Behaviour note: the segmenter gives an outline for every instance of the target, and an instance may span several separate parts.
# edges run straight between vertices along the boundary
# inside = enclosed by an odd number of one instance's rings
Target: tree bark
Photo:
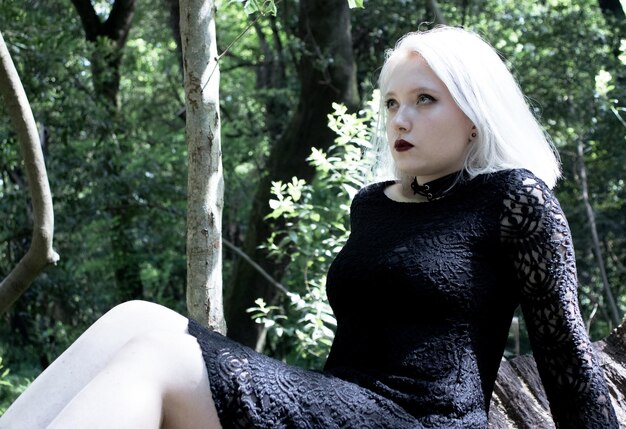
[[[594,211],[589,198],[587,177],[586,168],[584,157],[584,149],[582,139],[577,143],[578,167],[578,173],[580,181],[582,198],[590,228],[592,239],[594,253],[601,276],[607,304],[610,310],[611,321],[615,327],[620,324],[620,314],[610,286],[606,272],[603,254],[601,247],[596,224]]]
[[[28,251],[4,280],[0,284],[0,314],[4,313],[30,285],[35,278],[49,265],[58,263],[59,256],[52,247],[54,227],[54,220],[52,198],[39,136],[32,111],[26,95],[2,35],[0,32],[0,90],[7,110],[16,129],[21,153],[24,161],[33,209],[33,229],[31,245]]]
[[[226,329],[223,314],[222,287],[222,239],[221,235],[223,200],[223,179],[220,140],[219,94],[219,71],[218,67],[215,28],[215,6],[213,0],[180,0],[180,22],[183,58],[186,107],[186,135],[188,150],[187,267],[187,304],[190,317],[214,330],[225,333]]]
[[[494,389],[494,393],[491,402],[489,418],[489,428],[494,429],[523,428],[534,429],[538,428],[546,429],[555,427],[549,410],[549,405],[532,355],[518,357],[503,363],[500,367]],[[619,421],[624,425],[626,421],[626,324],[622,324],[604,339],[593,344],[611,395],[611,400]]]
[[[284,267],[268,257],[258,246],[265,243],[273,227],[263,219],[269,212],[270,187],[272,181],[281,180],[286,181],[295,176],[309,181],[315,172],[306,161],[313,147],[327,149],[334,141],[334,135],[327,125],[327,116],[332,110],[332,102],[344,103],[354,109],[358,104],[358,94],[356,86],[356,68],[354,63],[350,30],[350,12],[346,0],[300,0],[299,13],[299,35],[304,45],[299,65],[299,77],[301,88],[298,106],[281,138],[272,146],[264,176],[256,187],[243,250],[274,278],[280,281]],[[261,297],[268,302],[273,302],[277,289],[246,262],[240,259],[236,261],[231,282],[226,293],[226,317],[229,328],[229,336],[251,347],[256,347],[262,328],[252,320],[246,310],[254,305],[255,299]]]

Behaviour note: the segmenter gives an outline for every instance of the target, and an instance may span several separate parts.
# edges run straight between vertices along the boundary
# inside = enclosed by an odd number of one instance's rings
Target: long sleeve
[[[557,428],[618,428],[617,419],[610,400],[607,385],[584,326],[578,304],[575,258],[569,227],[557,200],[547,186],[529,172],[521,171],[509,188],[501,219],[501,237],[511,256],[519,287],[520,300],[534,355]]]

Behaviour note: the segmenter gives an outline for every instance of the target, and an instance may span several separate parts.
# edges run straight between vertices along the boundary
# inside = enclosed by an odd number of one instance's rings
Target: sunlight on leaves
[[[612,83],[612,75],[605,70],[600,70],[598,74],[596,75],[595,80],[595,88],[597,93],[602,96],[607,96],[607,94],[615,88]]]

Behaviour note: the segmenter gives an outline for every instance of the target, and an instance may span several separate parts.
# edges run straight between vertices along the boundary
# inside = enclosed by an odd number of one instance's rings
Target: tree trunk
[[[52,199],[44,159],[35,121],[26,95],[1,33],[0,34],[0,91],[7,110],[15,127],[20,145],[20,150],[24,161],[33,208],[33,229],[31,245],[24,257],[19,261],[17,265],[0,284],[0,314],[4,313],[30,285],[35,278],[50,264],[56,264],[60,257],[52,248],[54,221]]]
[[[612,17],[618,25],[623,25],[626,20],[626,14],[623,6],[620,0],[598,0],[598,4],[604,16],[608,17]]]
[[[87,41],[94,45],[93,53],[90,59],[95,95],[107,118],[102,124],[99,138],[108,143],[102,146],[103,171],[107,177],[118,177],[126,160],[120,159],[120,154],[124,156],[127,149],[113,137],[117,132],[118,101],[120,80],[120,70],[124,47],[130,30],[134,14],[136,0],[115,0],[107,19],[103,23],[99,18],[90,0],[72,0],[81,20]],[[116,284],[116,300],[122,301],[143,298],[143,284],[141,279],[140,256],[133,241],[133,217],[131,199],[132,190],[122,183],[119,188],[111,190],[111,199],[116,201],[108,211],[111,217],[111,230],[110,239]]]
[[[597,230],[594,211],[589,198],[587,177],[586,168],[584,157],[584,149],[582,139],[577,143],[578,167],[578,173],[580,181],[582,198],[590,228],[592,239],[594,253],[602,279],[606,302],[611,314],[611,321],[615,327],[620,323],[619,311],[610,286],[606,272],[603,254]]]
[[[432,19],[434,24],[439,25],[447,25],[447,22],[441,10],[437,1],[435,0],[427,0],[427,8]]]
[[[270,44],[265,36],[262,28],[257,20],[253,23],[259,42],[260,47],[264,60],[257,68],[257,72],[256,87],[260,89],[281,89],[287,86],[284,51],[276,23],[276,18],[272,16],[268,17],[272,34],[272,44]],[[289,110],[284,95],[271,95],[266,98],[265,103],[265,126],[270,141],[275,141],[279,138],[285,127],[284,125],[286,118],[285,112]]]
[[[523,428],[534,429],[550,429],[555,427],[550,414],[548,402],[539,377],[534,359],[531,355],[526,355],[504,362],[500,367],[491,402],[489,420],[489,427],[493,429]],[[626,416],[626,324],[623,323],[606,338],[593,344],[602,367],[619,423],[625,428]]]
[[[264,175],[254,192],[254,199],[248,223],[248,229],[243,250],[265,270],[276,279],[280,281],[284,267],[272,260],[258,246],[265,243],[273,228],[264,218],[269,212],[270,187],[272,181],[281,180],[286,181],[295,176],[307,180],[312,178],[314,171],[306,161],[313,147],[327,149],[334,141],[334,135],[327,125],[327,116],[332,110],[332,102],[344,103],[354,109],[358,103],[358,95],[356,85],[356,70],[353,57],[350,30],[350,12],[346,0],[300,0],[299,31],[304,44],[302,56],[299,65],[299,77],[301,88],[298,106],[282,137],[272,146]],[[252,321],[246,309],[254,305],[254,300],[260,297],[271,303],[278,291],[261,274],[245,261],[240,259],[235,262],[232,280],[226,293],[226,316],[229,329],[229,336],[251,347],[256,347],[262,327]]]
[[[180,28],[180,9],[179,0],[164,0],[165,5],[169,8],[169,23],[176,45],[176,49],[180,70],[182,74],[183,69],[182,56],[182,46]]]
[[[626,15],[623,4],[621,0],[598,0],[598,4],[601,10],[607,24],[614,32],[611,38],[609,34],[609,40],[608,44],[612,47],[613,55],[618,59],[621,54],[621,42],[626,36]]]
[[[220,141],[219,95],[219,71],[218,67],[215,28],[215,6],[213,0],[180,0],[180,22],[184,72],[184,82],[186,101],[186,137],[188,149],[187,268],[187,304],[190,317],[214,330],[225,333],[226,328],[223,315],[222,290],[222,239],[221,235],[223,200],[223,180]]]

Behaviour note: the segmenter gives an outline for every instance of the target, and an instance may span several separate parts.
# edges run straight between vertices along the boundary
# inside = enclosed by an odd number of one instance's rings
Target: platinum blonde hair
[[[374,175],[377,179],[388,178],[398,178],[384,132],[385,122],[384,96],[391,72],[395,65],[393,60],[399,55],[409,53],[418,53],[444,83],[459,107],[477,128],[477,135],[465,159],[464,167],[471,178],[480,174],[515,168],[526,168],[552,188],[560,176],[560,164],[558,155],[551,141],[533,114],[517,82],[493,48],[476,34],[459,28],[441,26],[428,31],[409,33],[400,39],[393,50],[389,50],[379,78],[381,97],[380,111],[376,133]]]

